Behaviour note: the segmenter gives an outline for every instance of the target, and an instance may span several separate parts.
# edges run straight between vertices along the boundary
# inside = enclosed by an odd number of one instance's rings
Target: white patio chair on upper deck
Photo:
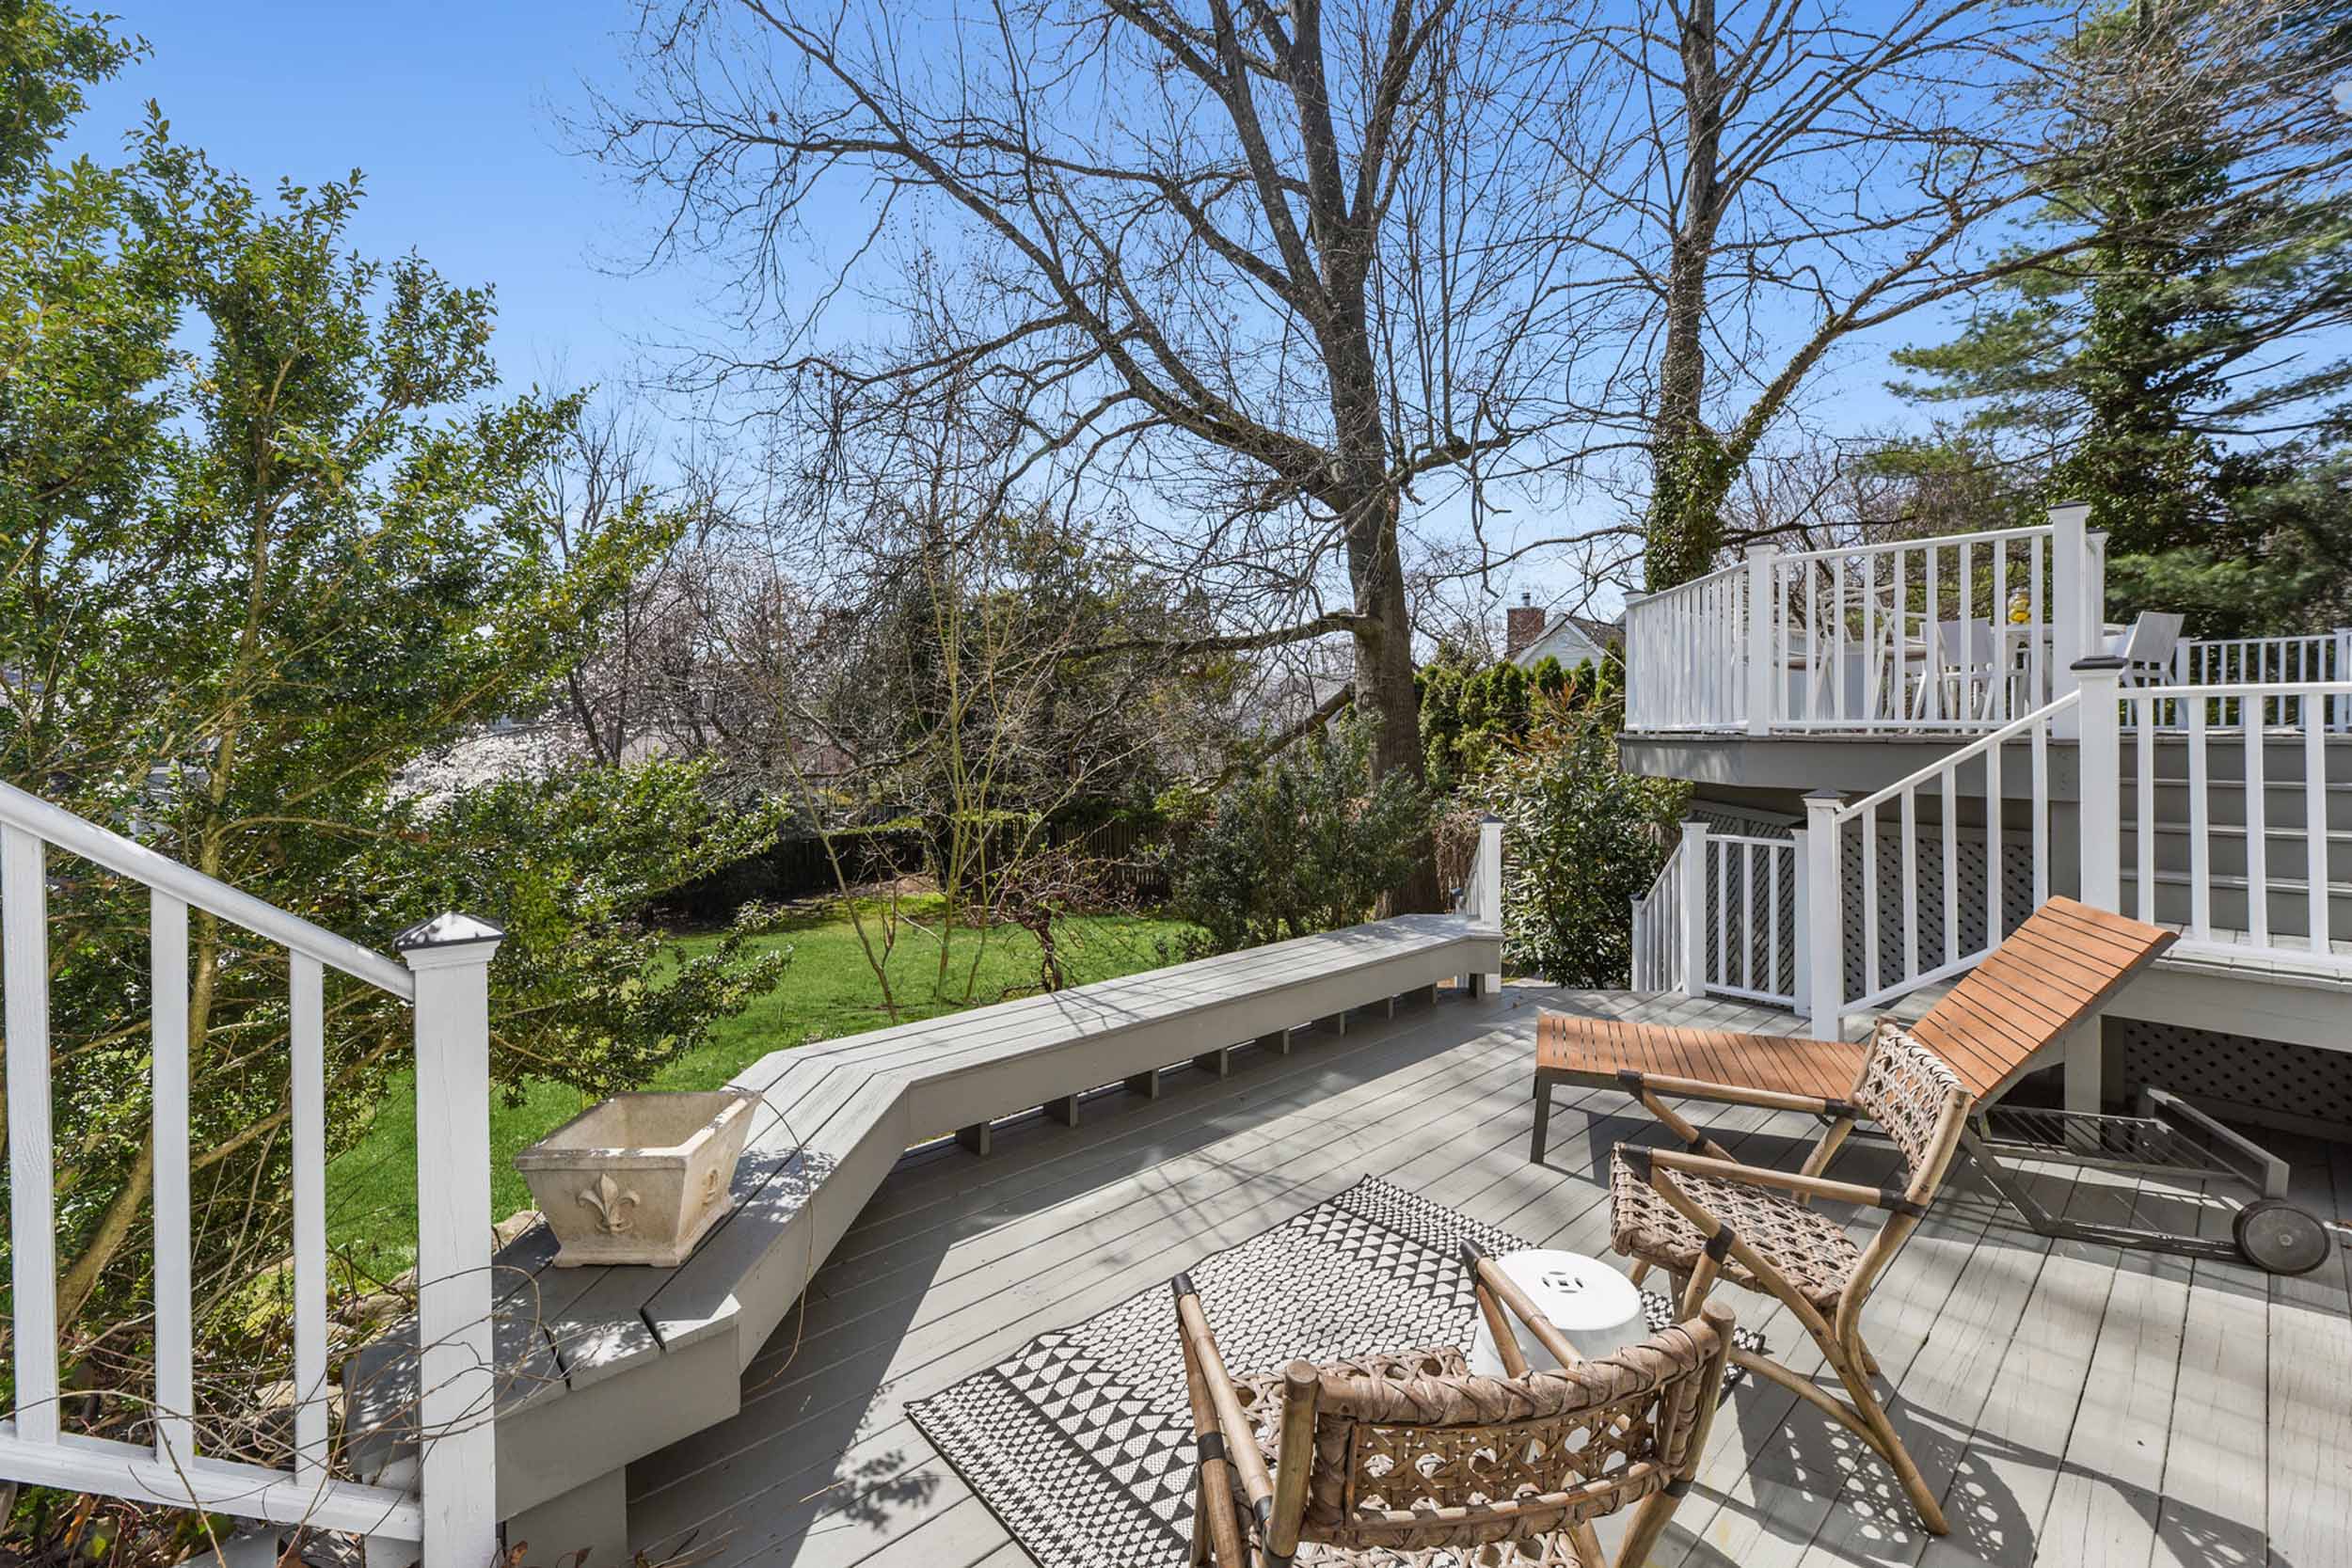
[[[1993,624],[1985,619],[1938,621],[1933,626],[1931,678],[1941,688],[1941,719],[1982,719],[1994,714],[1998,684],[2001,679]],[[1915,702],[1915,719],[1930,718],[1925,683]]]
[[[2107,640],[2107,652],[2127,661],[2123,676],[2127,683],[2143,684],[2165,677],[2173,663],[2185,619],[2182,613],[2142,610],[2127,630]]]

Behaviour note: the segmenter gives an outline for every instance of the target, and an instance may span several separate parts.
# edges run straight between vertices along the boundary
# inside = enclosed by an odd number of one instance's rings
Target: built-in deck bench
[[[737,1413],[742,1370],[778,1327],[832,1247],[907,1148],[951,1134],[985,1154],[992,1121],[1038,1110],[1074,1126],[1085,1093],[1108,1085],[1156,1095],[1160,1074],[1174,1066],[1225,1073],[1237,1047],[1290,1051],[1293,1032],[1312,1025],[1342,1031],[1350,1011],[1436,998],[1440,984],[1458,976],[1472,988],[1501,968],[1500,932],[1463,914],[1394,918],[768,1055],[735,1080],[764,1101],[733,1186],[737,1208],[684,1265],[553,1269],[554,1243],[544,1224],[519,1237],[498,1257],[498,1498],[510,1544],[529,1540],[534,1563],[591,1547],[590,1566],[627,1563],[626,1465]],[[353,1466],[363,1479],[398,1482],[413,1470],[414,1434],[400,1418],[414,1398],[414,1324],[353,1357],[346,1371]]]

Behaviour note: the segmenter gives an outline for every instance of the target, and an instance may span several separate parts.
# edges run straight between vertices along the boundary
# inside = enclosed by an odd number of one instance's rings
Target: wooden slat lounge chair
[[[1609,1357],[1584,1362],[1493,1260],[1468,1249],[1478,1301],[1509,1376],[1473,1377],[1458,1346],[1374,1355],[1321,1366],[1296,1360],[1276,1374],[1237,1381],[1231,1377],[1189,1277],[1173,1281],[1200,1463],[1192,1562],[1226,1568],[1400,1568],[1411,1562],[1493,1563],[1499,1568],[1609,1568],[1591,1521],[1639,1505],[1615,1560],[1618,1568],[1639,1568],[1649,1557],[1700,1462],[1733,1340],[1733,1316],[1719,1305]],[[1532,1372],[1510,1324],[1516,1316],[1564,1369]]]
[[[2032,914],[1911,1028],[1912,1036],[1948,1065],[1970,1096],[1989,1101],[2007,1090],[2040,1053],[2094,1016],[2118,990],[2176,940],[2174,933],[2065,898],[2052,898]],[[1640,1096],[1645,1084],[1655,1095],[1822,1113],[1828,1105],[1849,1100],[1865,1066],[1863,1043],[1659,1026],[1545,1012],[1539,1018],[1532,1162],[1541,1163],[1547,1145],[1552,1089],[1562,1083],[1625,1088]]]

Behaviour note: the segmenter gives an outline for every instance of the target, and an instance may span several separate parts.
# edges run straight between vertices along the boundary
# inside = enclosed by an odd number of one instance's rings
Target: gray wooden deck
[[[1237,1056],[1231,1078],[1174,1072],[1158,1101],[1114,1092],[1090,1104],[1078,1130],[1036,1117],[999,1128],[994,1154],[982,1161],[949,1143],[910,1154],[893,1170],[744,1375],[740,1414],[629,1467],[632,1543],[658,1560],[691,1537],[692,1556],[711,1563],[1022,1568],[1030,1561],[903,1416],[903,1406],[993,1362],[1035,1335],[1082,1319],[1375,1173],[1543,1243],[1606,1252],[1606,1201],[1597,1179],[1610,1142],[1649,1133],[1619,1094],[1561,1092],[1547,1164],[1526,1163],[1534,1014],[1542,1004],[1721,1027],[1788,1030],[1788,1015],[1733,1005],[1513,987],[1498,998],[1358,1021],[1343,1037],[1302,1033],[1295,1054]],[[2343,1253],[2312,1278],[2278,1282],[2243,1268],[2039,1241],[1967,1188],[1915,1234],[1870,1307],[1870,1337],[1897,1390],[1895,1416],[1930,1477],[1944,1482],[1955,1534],[1933,1542],[1917,1531],[1887,1470],[1831,1423],[1769,1386],[1740,1388],[1657,1564],[1709,1568],[1863,1562],[2332,1568],[2352,1562],[2352,1326]],[[2279,1137],[2306,1206],[2352,1217],[2352,1149]],[[1745,1159],[1794,1163],[1809,1124],[1741,1110],[1717,1110],[1711,1127]],[[2168,1200],[2125,1180],[2049,1175],[2043,1199],[2089,1214]],[[1724,1294],[1792,1365],[1809,1366],[1809,1345],[1756,1296]],[[1865,1148],[1837,1172],[1868,1179]]]

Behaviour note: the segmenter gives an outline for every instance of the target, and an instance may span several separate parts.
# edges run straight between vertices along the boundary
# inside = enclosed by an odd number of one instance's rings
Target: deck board
[[[701,1561],[819,1568],[1025,1568],[1029,1560],[907,1419],[904,1409],[1048,1330],[1078,1321],[1375,1173],[1541,1243],[1605,1252],[1608,1145],[1659,1133],[1615,1089],[1560,1088],[1544,1165],[1525,1161],[1537,1006],[1686,1027],[1794,1034],[1798,1020],[1736,1003],[1508,987],[1500,1000],[1355,1020],[1347,1033],[1300,1032],[1292,1055],[1239,1051],[1226,1080],[1192,1069],[1169,1073],[1164,1096],[1103,1095],[1072,1130],[1035,1117],[1001,1126],[988,1161],[941,1146],[906,1155],[845,1231],[802,1303],[747,1368],[739,1415],[630,1466],[632,1544],[656,1557],[691,1532]],[[2352,1560],[2352,1422],[2341,1395],[2352,1365],[2345,1270],[2272,1284],[2248,1270],[2041,1242],[1970,1185],[1916,1233],[1883,1282],[1865,1323],[1898,1390],[1892,1409],[1955,1517],[1956,1534],[1932,1543],[1915,1528],[1883,1465],[1777,1389],[1749,1386],[1715,1428],[1700,1480],[1655,1562],[1706,1568],[1787,1563],[2265,1562],[2295,1568]],[[1746,1107],[1684,1107],[1741,1158],[1790,1166],[1802,1158],[1813,1123]],[[2314,1143],[2296,1148],[2298,1182],[2352,1212],[2352,1159]],[[1793,1366],[1816,1360],[1796,1326],[1756,1296],[1724,1293]],[[2106,1212],[2121,1201],[2114,1186],[2053,1172],[2038,1180],[2044,1202]],[[1863,1180],[1885,1151],[1861,1146],[1836,1168]]]

